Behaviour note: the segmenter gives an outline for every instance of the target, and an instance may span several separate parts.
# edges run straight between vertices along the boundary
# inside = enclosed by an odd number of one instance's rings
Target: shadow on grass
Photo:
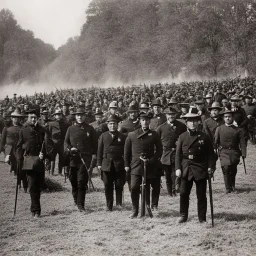
[[[241,193],[249,193],[255,191],[256,191],[256,188],[247,187],[245,188],[236,188],[236,193],[240,194]]]
[[[230,213],[224,212],[220,212],[222,213],[218,213],[214,214],[214,218],[219,219],[224,219],[226,221],[236,221],[240,222],[241,221],[252,220],[256,220],[256,215],[254,213],[242,214]]]
[[[55,180],[51,179],[48,176],[47,178],[46,176],[45,181],[42,191],[44,193],[48,193],[57,192],[68,191],[70,190],[66,188],[60,183]]]
[[[162,219],[172,217],[179,217],[180,215],[179,211],[171,210],[169,211],[159,211],[158,216],[158,217]]]

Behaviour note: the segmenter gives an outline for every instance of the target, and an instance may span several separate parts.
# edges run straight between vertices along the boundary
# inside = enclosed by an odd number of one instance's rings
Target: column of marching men
[[[179,223],[186,222],[188,218],[190,192],[194,182],[196,187],[198,218],[200,222],[206,222],[207,200],[207,179],[212,177],[216,169],[216,162],[219,157],[224,179],[225,193],[236,192],[235,184],[238,165],[241,157],[245,160],[247,143],[250,138],[254,142],[254,120],[256,116],[256,110],[249,95],[245,95],[245,106],[240,106],[241,99],[235,95],[229,101],[220,93],[215,96],[213,103],[212,96],[195,101],[193,105],[186,102],[178,102],[173,96],[165,109],[159,99],[155,99],[151,102],[143,102],[139,105],[130,105],[126,113],[126,119],[122,120],[116,101],[110,103],[108,113],[103,113],[102,109],[96,109],[94,119],[87,116],[84,108],[79,107],[67,114],[64,108],[55,110],[51,118],[46,108],[42,110],[39,117],[38,108],[28,109],[22,113],[17,108],[10,114],[11,124],[3,129],[0,147],[0,151],[5,153],[5,160],[16,175],[19,169],[19,183],[23,182],[24,191],[29,191],[31,199],[31,212],[34,217],[39,217],[41,213],[40,197],[45,175],[45,167],[49,170],[50,175],[54,175],[56,155],[58,154],[58,174],[63,176],[63,169],[67,173],[72,187],[72,193],[75,205],[81,213],[86,209],[85,198],[88,187],[88,180],[91,179],[93,169],[97,168],[104,184],[106,201],[106,211],[112,211],[115,197],[117,209],[122,209],[124,185],[127,181],[131,197],[132,209],[131,218],[136,218],[139,213],[139,206],[142,178],[147,166],[146,189],[146,205],[151,208],[153,212],[157,213],[161,186],[161,176],[165,176],[168,195],[173,197],[180,194],[180,216]]]

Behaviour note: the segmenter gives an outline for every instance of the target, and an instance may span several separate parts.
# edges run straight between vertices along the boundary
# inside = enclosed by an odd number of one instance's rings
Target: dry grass
[[[208,224],[198,224],[196,208],[195,190],[192,191],[188,223],[180,225],[176,223],[179,216],[179,197],[171,198],[167,196],[164,181],[160,199],[159,215],[152,218],[130,220],[128,217],[131,210],[131,203],[127,186],[125,188],[125,206],[123,211],[114,210],[111,214],[104,212],[105,200],[102,181],[94,176],[93,181],[99,191],[90,193],[86,197],[86,210],[84,214],[79,213],[73,205],[70,183],[64,183],[64,177],[57,176],[53,178],[56,183],[52,183],[59,188],[58,192],[42,193],[42,217],[36,220],[31,218],[29,209],[30,205],[29,195],[20,190],[16,218],[12,218],[15,192],[15,177],[9,174],[9,167],[0,162],[1,173],[0,186],[0,223],[1,227],[0,240],[1,255],[121,255],[243,255],[256,255],[256,227],[255,223],[256,217],[256,192],[255,155],[255,147],[249,144],[249,156],[247,160],[247,175],[244,174],[242,165],[239,165],[237,180],[238,194],[224,195],[223,177],[218,167],[213,184],[215,214],[215,228],[210,227],[210,213],[208,209]]]

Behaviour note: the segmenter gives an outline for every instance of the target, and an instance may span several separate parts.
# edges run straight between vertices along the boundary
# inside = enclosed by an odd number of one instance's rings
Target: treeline
[[[246,73],[256,76],[256,1],[230,0],[127,0],[93,0],[86,11],[87,19],[81,30],[80,36],[68,40],[66,44],[57,50],[55,59],[45,68],[41,78],[50,80],[55,79],[72,83],[103,82],[107,79],[112,78],[124,82],[128,82],[149,79],[157,80],[166,77],[174,77],[182,72],[185,75],[197,75],[205,77],[221,77]],[[53,59],[55,54],[49,46],[41,44],[41,48],[50,54],[44,54],[44,64]],[[16,60],[8,67],[14,67],[18,64]],[[24,74],[32,75],[27,69]],[[17,79],[17,72],[15,72],[15,79]]]
[[[13,15],[9,10],[4,9],[0,11],[0,84],[16,82],[21,82],[25,80],[32,82],[30,83],[37,82],[40,78],[40,74],[43,68],[49,65],[56,57],[56,52],[53,46],[44,43],[42,40],[34,38],[34,35],[32,31],[22,29],[18,24]]]

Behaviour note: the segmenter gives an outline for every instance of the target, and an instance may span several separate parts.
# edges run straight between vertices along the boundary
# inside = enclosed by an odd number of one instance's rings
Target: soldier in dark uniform
[[[96,133],[97,139],[99,139],[100,135],[105,132],[108,131],[108,127],[106,123],[103,120],[103,113],[100,109],[96,109],[96,112],[94,113],[95,119],[95,121],[89,124],[95,129]],[[89,170],[89,175],[92,176],[93,168],[95,168],[97,165],[97,159],[95,158],[93,158]]]
[[[175,166],[175,162],[176,144],[178,139],[180,135],[187,130],[186,125],[176,120],[176,117],[178,113],[176,109],[172,108],[168,108],[163,111],[166,115],[167,122],[163,124],[157,128],[157,132],[161,139],[163,147],[163,153],[161,158],[161,162],[164,168],[165,172],[166,182],[168,194],[171,196],[176,196],[176,183]]]
[[[219,85],[217,85],[216,89],[216,93],[213,98],[214,103],[215,102],[220,102],[218,103],[222,104],[222,100],[227,98],[226,95],[225,96],[222,92],[221,94],[222,87]]]
[[[86,190],[86,186],[88,182],[88,169],[91,163],[92,157],[96,158],[97,146],[97,136],[95,131],[93,127],[83,121],[84,119],[85,112],[82,108],[78,108],[76,112],[73,113],[76,119],[76,123],[68,128],[65,138],[64,147],[66,154],[70,156],[70,173],[69,177],[72,187],[72,192],[75,204],[78,206],[79,211],[85,211],[84,205],[85,199]]]
[[[210,113],[207,110],[205,106],[205,104],[203,100],[197,100],[195,103],[196,106],[198,110],[198,114],[199,114],[201,118],[200,119],[202,120],[199,120],[199,124],[198,125],[197,130],[202,131],[203,129],[203,122],[210,117]]]
[[[151,120],[150,124],[150,128],[151,130],[155,130],[162,124],[166,122],[166,116],[162,113],[162,109],[163,107],[160,100],[158,99],[154,100],[153,100],[151,105],[153,108],[153,118]]]
[[[221,112],[222,108],[218,102],[214,102],[211,107],[207,108],[210,112],[210,117],[203,122],[203,132],[207,134],[209,137],[211,141],[214,146],[215,151],[216,149],[216,147],[214,143],[214,137],[216,129],[221,125],[225,123],[224,122],[222,115],[220,115],[220,110]]]
[[[256,108],[255,104],[252,103],[252,97],[250,95],[246,95],[245,97],[244,95],[245,102],[245,106],[244,104],[243,108],[245,111],[246,115],[248,119],[248,127],[249,137],[252,143],[255,144],[255,126],[256,112]]]
[[[141,112],[140,115],[140,119],[141,127],[133,132],[129,133],[125,143],[124,154],[125,168],[126,172],[131,172],[131,196],[133,208],[133,212],[130,218],[135,218],[138,216],[139,206],[140,186],[142,181],[142,177],[144,173],[144,168],[142,160],[140,158],[143,154],[148,159],[146,163],[147,167],[147,176],[146,187],[147,193],[146,204],[150,206],[150,184],[152,188],[152,208],[157,209],[158,205],[159,196],[160,190],[160,175],[156,172],[159,172],[158,163],[162,154],[162,146],[161,141],[159,136],[156,132],[149,129],[150,120],[153,116],[149,113],[145,113]]]
[[[223,112],[225,124],[222,125],[216,129],[215,138],[215,143],[219,149],[219,153],[220,161],[224,177],[224,180],[226,189],[226,193],[230,193],[235,190],[235,180],[237,172],[237,165],[239,164],[241,154],[244,159],[246,156],[246,141],[243,134],[242,130],[237,127],[233,125],[233,119],[234,112],[227,110]]]
[[[114,185],[115,183],[116,199],[116,204],[119,209],[122,205],[122,197],[123,187],[125,183],[125,177],[126,175],[124,167],[124,161],[123,157],[124,153],[124,147],[126,136],[121,133],[117,130],[120,119],[116,116],[110,116],[107,121],[109,130],[101,135],[99,139],[97,157],[97,161],[98,169],[102,171],[102,179],[104,183],[105,189],[105,193],[107,205],[107,210],[112,212],[113,204],[113,193]]]
[[[18,172],[19,177],[18,175],[19,184],[22,179],[23,181],[23,187],[25,192],[27,192],[27,186],[28,188],[27,180],[24,173],[19,170],[19,174],[18,171],[18,164],[16,152],[16,145],[18,141],[19,137],[19,133],[22,128],[22,126],[20,123],[20,119],[22,116],[19,110],[17,109],[10,115],[12,120],[12,124],[10,127],[6,127],[3,129],[2,142],[1,140],[0,152],[4,151],[5,155],[5,161],[10,164],[11,168],[12,171],[13,169],[15,176]]]
[[[28,183],[29,192],[31,197],[31,208],[32,216],[39,217],[41,213],[40,198],[41,190],[43,186],[44,182],[44,174],[45,176],[44,166],[43,162],[45,153],[44,151],[42,134],[45,132],[45,129],[37,123],[37,119],[36,110],[28,110],[28,119],[19,133],[19,137],[17,145],[17,154],[19,161],[20,166],[23,166],[23,170],[26,172]],[[26,156],[32,157],[33,163],[33,167],[29,167],[22,162]],[[39,157],[35,159],[34,157]]]
[[[50,140],[53,142],[53,150],[51,162],[51,172],[52,176],[54,174],[55,164],[55,160],[57,153],[59,156],[59,160],[58,171],[59,175],[62,175],[62,168],[66,165],[66,161],[64,152],[64,148],[63,146],[66,133],[67,129],[68,129],[69,125],[63,118],[63,116],[62,111],[57,109],[53,115],[54,115],[55,119],[55,121],[50,122],[48,126],[48,130],[47,137],[46,136],[47,141]]]
[[[120,123],[119,127],[119,131],[124,134],[127,135],[129,134],[127,133],[134,131],[139,128],[140,128],[140,122],[138,118],[139,109],[134,105],[131,105],[128,109],[127,111],[128,117],[127,119]]]
[[[180,135],[177,145],[175,162],[176,176],[181,177],[180,198],[180,216],[179,223],[186,222],[188,217],[189,201],[190,192],[195,181],[196,187],[198,210],[198,217],[200,222],[205,222],[206,220],[207,203],[206,192],[208,175],[212,175],[215,164],[215,159],[213,147],[208,136],[204,132],[197,131],[198,121],[200,117],[196,108],[190,108],[189,113],[183,117],[186,119],[187,131]]]
[[[248,140],[248,118],[247,118],[245,110],[239,105],[241,101],[241,100],[238,95],[234,95],[231,99],[231,109],[233,113],[233,124],[241,130],[246,141]]]

